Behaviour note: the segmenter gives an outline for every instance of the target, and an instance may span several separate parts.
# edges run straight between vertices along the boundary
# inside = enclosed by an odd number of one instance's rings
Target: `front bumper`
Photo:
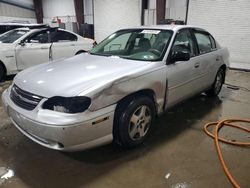
[[[52,149],[67,151],[74,151],[86,149],[105,144],[111,142],[113,138],[112,133],[113,121],[114,115],[115,105],[110,106],[97,111],[93,112],[88,111],[83,113],[71,115],[42,109],[37,108],[32,111],[28,111],[23,109],[19,107],[13,103],[9,96],[9,92],[7,89],[2,95],[2,99],[5,111],[7,112],[11,120],[18,129],[26,136],[39,144]],[[99,121],[104,119],[104,121]]]

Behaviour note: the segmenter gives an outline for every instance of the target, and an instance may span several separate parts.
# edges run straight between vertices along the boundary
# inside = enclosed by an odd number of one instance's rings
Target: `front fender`
[[[0,52],[0,61],[4,66],[6,69],[6,75],[9,75],[17,73],[17,67],[16,62],[15,51],[13,50],[5,50]]]
[[[92,101],[90,108],[91,111],[95,111],[97,110],[116,103],[125,97],[131,94],[142,90],[149,89],[153,91],[155,95],[155,100],[158,113],[162,113],[165,98],[166,88],[166,82],[167,78],[166,71],[166,66],[162,66],[150,71],[149,71],[141,75],[132,75],[120,78],[120,79],[112,81],[97,89],[95,94],[92,95],[90,94]]]

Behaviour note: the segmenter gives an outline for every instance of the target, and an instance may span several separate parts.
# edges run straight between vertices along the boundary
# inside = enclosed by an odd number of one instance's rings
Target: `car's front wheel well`
[[[79,54],[87,52],[84,50],[80,50],[74,55],[79,55]]]
[[[119,100],[117,104],[116,111],[120,108],[119,107],[135,98],[142,97],[142,96],[145,97],[145,96],[151,99],[155,105],[155,94],[153,90],[149,89],[143,89],[145,90],[141,90],[130,94],[126,96]]]
[[[226,69],[226,65],[224,64],[218,69],[222,69],[224,72],[223,84],[224,82],[225,84],[225,77]]]
[[[116,122],[116,117],[119,117],[120,113],[122,113],[123,109],[126,107],[129,102],[136,98],[143,97],[147,97],[151,100],[152,100],[154,104],[156,104],[155,99],[155,94],[153,90],[149,89],[143,89],[145,90],[141,90],[130,94],[124,97],[117,102],[117,105],[115,110],[115,114],[114,123]],[[155,109],[156,112],[156,105],[154,105]]]
[[[7,70],[3,62],[0,60],[0,80],[1,80],[6,76],[7,72]]]

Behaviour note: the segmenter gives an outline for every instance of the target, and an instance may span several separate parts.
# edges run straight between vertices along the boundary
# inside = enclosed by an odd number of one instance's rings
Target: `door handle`
[[[41,47],[41,49],[48,49],[48,47]]]
[[[197,63],[193,66],[196,68],[197,68],[201,65],[198,63]]]
[[[70,46],[75,46],[75,44],[71,44]]]
[[[220,62],[220,57],[219,56],[217,57],[216,58],[217,63],[219,60]]]

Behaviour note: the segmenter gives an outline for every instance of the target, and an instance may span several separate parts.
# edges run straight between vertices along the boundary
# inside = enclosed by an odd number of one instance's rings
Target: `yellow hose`
[[[206,133],[208,135],[213,138],[214,138],[215,143],[217,152],[219,159],[224,171],[227,176],[229,180],[235,188],[240,188],[239,184],[236,181],[233,177],[228,169],[222,156],[221,147],[220,149],[219,141],[229,144],[233,145],[242,146],[250,146],[250,142],[235,142],[218,137],[219,131],[223,126],[228,126],[240,129],[246,132],[250,133],[250,129],[249,129],[245,127],[233,124],[233,123],[238,122],[250,123],[250,119],[225,119],[217,122],[212,122],[208,123],[204,126],[204,130]],[[214,133],[214,134],[208,131],[208,127],[210,127],[211,126],[215,126]]]

